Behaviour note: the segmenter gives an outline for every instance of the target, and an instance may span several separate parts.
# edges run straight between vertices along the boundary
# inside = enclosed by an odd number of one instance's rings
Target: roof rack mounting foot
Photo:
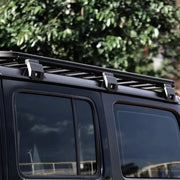
[[[164,89],[166,97],[169,102],[175,102],[176,98],[176,96],[174,88],[173,89],[172,85],[168,84],[164,84]]]
[[[44,76],[44,70],[42,65],[38,63],[40,62],[37,60],[27,59],[26,58],[25,63],[27,66],[28,72],[28,76],[33,80],[42,80]]]
[[[116,91],[118,88],[118,84],[117,80],[112,73],[106,72],[101,73],[103,74],[103,77],[106,89],[110,91]]]

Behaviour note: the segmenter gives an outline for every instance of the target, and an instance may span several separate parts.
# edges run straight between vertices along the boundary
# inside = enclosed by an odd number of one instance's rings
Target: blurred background
[[[125,71],[166,78],[175,80],[177,93],[180,96],[180,4],[180,0],[87,0],[10,0],[0,0],[0,50],[9,50],[25,52],[34,54],[63,59],[106,67],[114,68]]]

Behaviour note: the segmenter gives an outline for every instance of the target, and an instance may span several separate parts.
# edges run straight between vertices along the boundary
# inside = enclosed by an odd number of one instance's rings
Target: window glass
[[[95,174],[96,170],[96,161],[95,142],[94,135],[93,116],[90,105],[88,102],[80,100],[76,100],[76,108],[78,124],[78,137],[80,141],[79,140],[80,156],[80,168],[81,174]]]
[[[135,106],[131,105],[115,104],[115,115],[117,127],[117,133],[119,141],[119,148],[121,156],[121,163],[122,172],[125,177],[129,177],[158,178],[180,178],[180,146],[179,127],[176,119],[174,115],[170,112],[162,110],[150,108]]]
[[[22,174],[26,176],[39,176],[54,177],[58,176],[71,175],[71,176],[83,174],[84,175],[93,175],[96,171],[96,162],[95,143],[93,119],[93,115],[91,107],[88,102],[81,100],[75,100],[74,104],[72,103],[73,99],[71,98],[47,96],[34,94],[18,93],[16,96],[16,114],[17,130],[18,158],[19,168]],[[78,173],[78,169],[82,170]],[[79,168],[78,165],[78,162],[80,162]],[[77,131],[77,138],[75,135]],[[74,105],[77,106],[73,108]]]
[[[39,95],[31,94],[25,94],[19,93],[16,97],[17,123],[18,127],[18,135],[19,157],[19,164],[21,172],[25,175],[54,175],[61,174],[72,175],[76,174],[76,166],[75,143],[74,134],[73,119],[71,103],[71,100],[67,98],[55,97]]]

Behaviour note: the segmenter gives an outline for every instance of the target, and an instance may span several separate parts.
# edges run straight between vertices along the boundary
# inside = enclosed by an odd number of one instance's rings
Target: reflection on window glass
[[[20,170],[23,174],[28,175],[52,175],[61,174],[72,175],[76,174],[76,166],[75,143],[74,134],[73,119],[71,103],[71,100],[66,98],[54,97],[40,95],[28,94],[24,94],[20,93],[22,94],[17,94],[16,99],[17,120],[18,130],[19,159]]]
[[[177,121],[175,117],[172,113],[167,111],[150,108],[128,105],[119,104],[115,104],[115,113],[117,128],[117,133],[119,141],[119,148],[121,156],[122,164],[122,172],[125,177],[160,178],[180,178],[180,144],[179,129]]]
[[[93,175],[96,171],[96,161],[95,148],[94,131],[92,110],[88,102],[79,100],[75,100],[76,110],[75,114],[73,114],[72,98],[57,97],[41,95],[18,93],[16,96],[16,109],[17,131],[18,150],[19,168],[22,174],[28,176],[54,176],[52,177],[67,175],[79,175],[77,169],[82,169],[82,175]],[[78,132],[77,143],[75,143],[75,130]],[[79,168],[77,168],[77,159],[79,158],[80,163]],[[80,157],[77,156],[77,149],[81,150],[79,151]],[[74,116],[76,118],[75,122]]]
[[[78,123],[78,136],[80,144],[79,143],[80,151],[80,168],[81,174],[95,174],[96,166],[95,144],[94,134],[93,117],[90,104],[88,102],[80,100],[76,100],[76,107]]]

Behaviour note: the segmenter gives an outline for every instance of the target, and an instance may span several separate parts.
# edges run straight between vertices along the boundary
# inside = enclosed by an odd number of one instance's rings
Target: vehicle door
[[[66,86],[39,81],[32,82],[28,80],[18,79],[7,79],[2,80],[4,96],[5,118],[5,122],[7,149],[6,157],[7,157],[8,180],[33,179],[103,179],[106,177],[111,177],[110,162],[108,148],[105,142],[107,142],[106,127],[104,124],[100,125],[104,118],[102,105],[100,96],[98,92],[75,87]],[[101,141],[101,136],[103,137]]]
[[[164,101],[155,100],[155,97],[147,99],[146,98],[120,94],[103,93],[102,95],[107,126],[108,128],[108,134],[111,156],[112,171],[114,180],[131,178],[136,179],[171,179],[180,178],[180,142],[179,117],[180,108],[179,104],[171,103]]]

